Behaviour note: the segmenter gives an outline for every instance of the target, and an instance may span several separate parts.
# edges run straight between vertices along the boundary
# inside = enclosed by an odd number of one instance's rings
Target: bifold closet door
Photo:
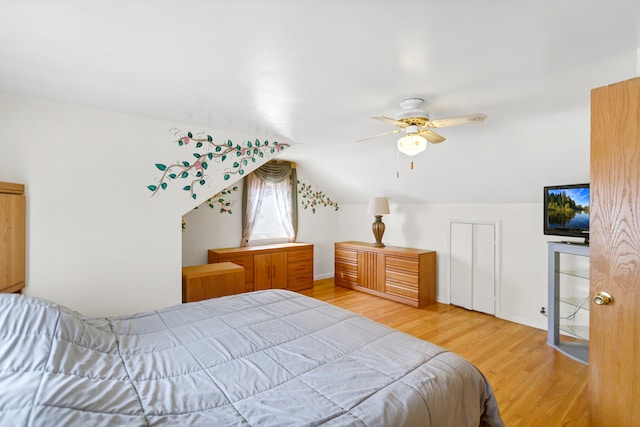
[[[494,315],[495,311],[495,224],[452,222],[450,228],[450,303],[471,310],[478,311]]]

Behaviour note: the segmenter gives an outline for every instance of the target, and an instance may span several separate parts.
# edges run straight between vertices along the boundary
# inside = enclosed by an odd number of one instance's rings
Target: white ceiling
[[[187,124],[208,129],[222,129],[294,144],[283,156],[297,162],[306,179],[337,201],[364,202],[372,195],[385,195],[399,203],[461,202],[538,202],[542,185],[588,180],[589,89],[635,76],[638,70],[640,2],[636,0],[565,0],[526,2],[507,0],[468,1],[282,0],[136,1],[0,0],[0,92],[96,109]],[[490,116],[486,123],[437,130],[448,140],[411,159],[396,153],[394,135],[356,144],[355,140],[393,129],[390,125],[367,118],[373,115],[394,116],[403,97],[424,97],[432,119],[481,112]]]

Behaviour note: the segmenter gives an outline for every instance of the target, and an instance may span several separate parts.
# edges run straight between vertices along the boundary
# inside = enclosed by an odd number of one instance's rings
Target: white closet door
[[[451,304],[473,310],[495,315],[496,250],[495,245],[495,224],[463,222],[450,222],[450,300]]]
[[[466,223],[451,223],[450,232],[450,303],[470,310],[472,309],[473,285],[473,271],[472,267],[473,259],[473,243],[472,239],[473,231],[473,225]]]
[[[495,315],[495,238],[494,225],[490,224],[473,224],[473,265],[472,263],[473,277],[472,305],[473,310]]]

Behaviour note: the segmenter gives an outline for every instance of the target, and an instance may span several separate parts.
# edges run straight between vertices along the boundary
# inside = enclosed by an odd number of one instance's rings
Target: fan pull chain
[[[399,169],[400,169],[399,166],[400,161],[399,160],[399,152],[396,151],[396,176],[398,180],[400,176]],[[414,170],[414,163],[412,160],[410,163],[410,170]]]

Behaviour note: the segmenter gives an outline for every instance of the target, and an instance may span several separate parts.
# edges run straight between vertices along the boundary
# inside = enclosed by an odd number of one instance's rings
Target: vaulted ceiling
[[[106,111],[189,124],[194,128],[221,129],[293,144],[283,157],[296,161],[307,179],[339,202],[364,202],[372,195],[385,195],[399,203],[472,202],[538,202],[543,185],[588,181],[590,89],[638,75],[640,4],[637,0],[473,1],[258,0],[74,1],[0,0],[0,92]],[[409,97],[423,97],[432,119],[482,112],[490,118],[484,123],[437,130],[447,140],[412,158],[396,153],[396,134],[361,142],[355,140],[392,130],[393,126],[368,118],[383,115],[392,117],[400,110],[399,101]]]

